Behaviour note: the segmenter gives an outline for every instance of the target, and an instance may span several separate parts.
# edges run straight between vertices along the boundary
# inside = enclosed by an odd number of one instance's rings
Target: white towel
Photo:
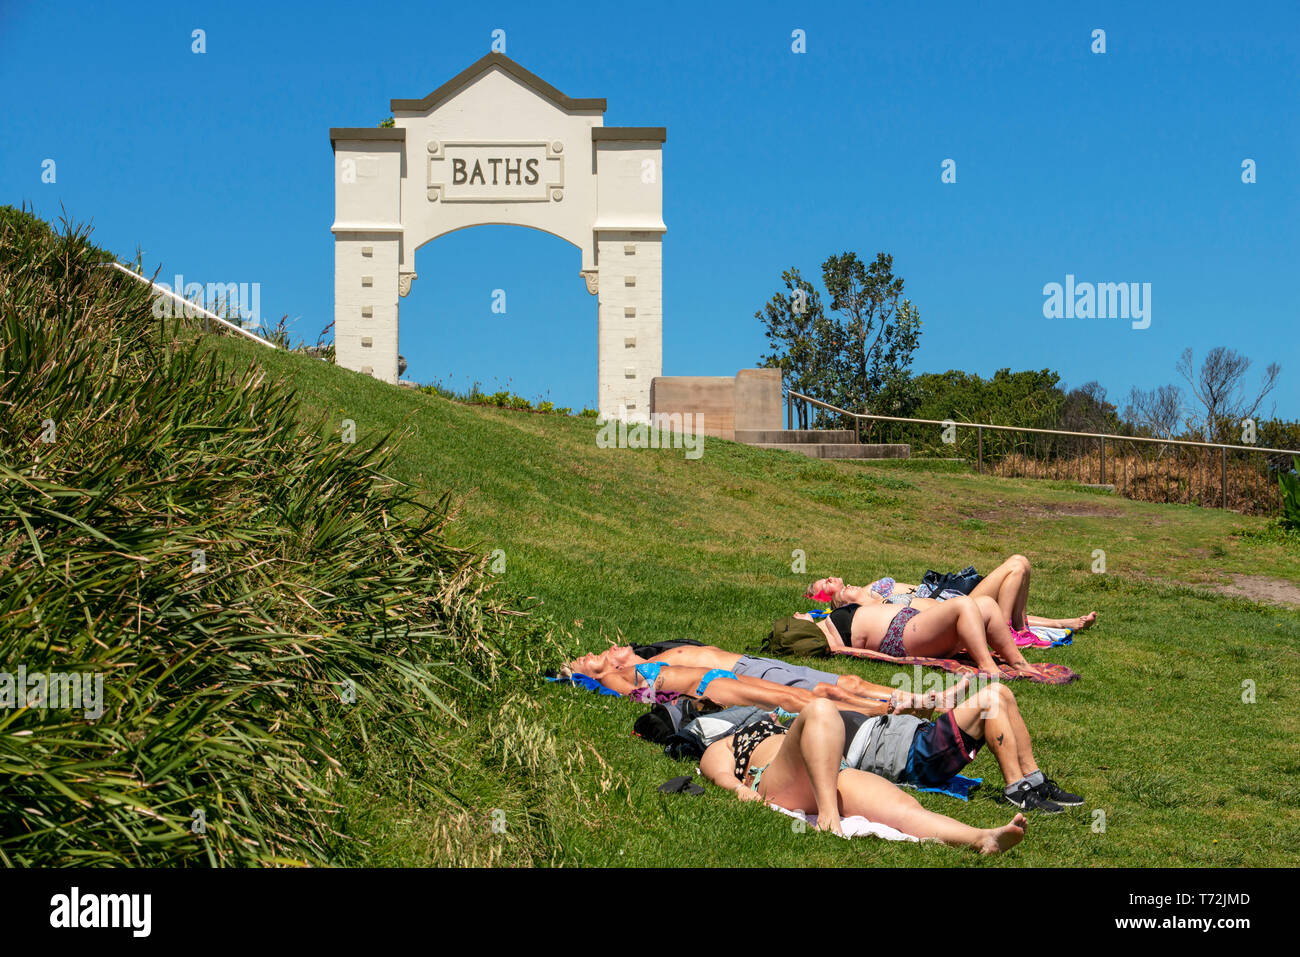
[[[1069,628],[1056,628],[1044,626],[1030,626],[1028,629],[1040,638],[1055,642],[1073,634],[1073,630]]]
[[[841,825],[844,836],[848,838],[863,836],[875,836],[886,840],[919,842],[918,838],[883,824],[872,822],[861,816],[841,817]],[[768,806],[790,817],[804,821],[811,828],[816,826],[817,815],[808,815],[801,811],[792,811],[770,803]]]

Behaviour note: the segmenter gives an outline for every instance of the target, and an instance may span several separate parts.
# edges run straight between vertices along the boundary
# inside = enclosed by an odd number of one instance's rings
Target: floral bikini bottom
[[[878,649],[881,653],[894,657],[904,657],[906,653],[904,647],[903,632],[910,619],[920,613],[919,609],[908,606],[900,609],[890,622]]]

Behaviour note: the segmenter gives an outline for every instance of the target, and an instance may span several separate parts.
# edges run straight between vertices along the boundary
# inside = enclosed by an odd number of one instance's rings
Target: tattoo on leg
[[[1004,734],[1000,734],[997,736],[997,740],[1000,746],[1003,742],[1004,736]]]

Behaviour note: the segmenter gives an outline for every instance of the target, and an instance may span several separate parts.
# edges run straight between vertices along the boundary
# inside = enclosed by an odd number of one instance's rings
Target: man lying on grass
[[[835,705],[827,699],[815,699],[802,711],[788,730],[774,721],[759,722],[708,746],[700,760],[700,771],[717,785],[735,793],[740,800],[765,801],[789,810],[817,813],[816,829],[842,834],[841,816],[859,815],[915,837],[973,849],[982,854],[997,854],[1014,846],[1024,838],[1028,824],[1023,814],[1017,813],[1009,823],[1000,828],[978,829],[924,808],[916,799],[879,775],[848,767],[843,762],[846,728]]]
[[[846,766],[880,775],[890,781],[915,787],[946,789],[955,777],[975,756],[986,740],[999,764],[1007,786],[999,799],[1026,811],[1058,813],[1066,806],[1081,806],[1083,799],[1062,789],[1038,767],[1028,732],[1012,692],[1000,682],[984,687],[933,721],[896,713],[871,717],[840,709],[844,729],[842,757]],[[736,708],[711,713],[686,726],[677,740],[703,741],[705,719],[709,722],[711,736],[738,731],[762,713],[758,708]]]

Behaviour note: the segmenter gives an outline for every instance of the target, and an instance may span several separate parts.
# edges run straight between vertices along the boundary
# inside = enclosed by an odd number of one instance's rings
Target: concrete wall
[[[782,429],[781,374],[777,369],[740,370],[735,377],[705,377],[701,376],[655,377],[650,385],[650,410],[652,416],[677,414],[686,415],[699,414],[703,416],[702,432],[708,436],[734,440],[737,430],[765,429]]]
[[[740,430],[770,430],[783,428],[782,374],[780,369],[745,369],[738,372],[735,379],[735,429]]]

